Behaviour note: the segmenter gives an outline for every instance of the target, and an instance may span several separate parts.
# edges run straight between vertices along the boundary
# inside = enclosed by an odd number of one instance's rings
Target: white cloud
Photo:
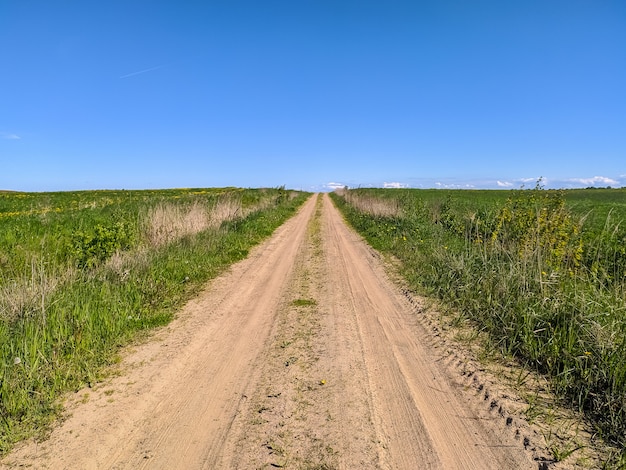
[[[21,138],[21,137],[15,134],[9,133],[0,133],[0,138],[7,140],[20,140]]]
[[[511,190],[516,188],[531,189],[539,182],[541,187],[548,189],[565,188],[582,188],[590,186],[603,187],[607,186],[616,187],[626,186],[626,175],[612,177],[598,176],[587,178],[564,178],[526,177],[506,179],[489,178],[477,179],[444,178],[439,180],[432,178],[407,178],[407,182],[390,181],[373,183],[353,182],[349,183],[331,182],[319,186],[319,191],[330,191],[347,186],[354,188],[361,187],[408,188],[468,189],[494,189]]]
[[[618,181],[607,177],[599,176],[595,176],[591,178],[574,178],[567,180],[574,183],[578,183],[589,186],[593,186],[597,184],[608,185],[616,185],[620,183]]]
[[[538,177],[529,177],[519,178],[513,181],[517,182],[515,183],[520,183],[525,186],[530,187],[531,184],[533,187],[538,183],[542,186],[547,186],[548,184],[548,178],[544,177],[545,176],[542,176]]]
[[[384,182],[383,185],[384,188],[408,188],[409,186],[408,184],[397,182]]]
[[[333,190],[340,189],[345,187],[346,185],[342,183],[333,182],[329,182],[324,185],[324,187]]]
[[[475,187],[473,185],[469,183],[463,184],[459,184],[453,183],[445,184],[440,182],[436,182],[435,184],[436,188],[441,189],[461,189],[465,187],[466,188],[471,188]]]

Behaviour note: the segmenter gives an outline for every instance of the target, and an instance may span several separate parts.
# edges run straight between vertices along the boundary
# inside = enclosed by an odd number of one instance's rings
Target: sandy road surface
[[[312,197],[300,212],[242,262],[211,283],[203,294],[186,306],[170,326],[160,331],[152,340],[128,354],[121,374],[92,390],[82,390],[67,404],[72,416],[56,428],[47,442],[25,444],[1,461],[1,468],[100,469],[162,469],[267,468],[498,469],[539,468],[522,444],[501,429],[501,423],[474,405],[477,398],[452,378],[440,353],[434,349],[428,331],[417,321],[414,307],[385,276],[377,256],[345,224],[327,196]]]

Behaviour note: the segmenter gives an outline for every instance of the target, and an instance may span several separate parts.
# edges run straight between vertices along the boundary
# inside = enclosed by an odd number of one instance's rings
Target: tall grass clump
[[[604,224],[590,224],[589,212],[575,212],[566,192],[545,190],[539,184],[534,189],[495,193],[406,190],[353,190],[350,197],[333,195],[334,199],[352,225],[375,247],[392,254],[401,260],[404,275],[414,288],[435,296],[473,321],[478,328],[488,333],[493,345],[505,354],[514,356],[549,377],[554,391],[572,406],[584,412],[606,440],[620,448],[626,444],[626,233],[621,220],[607,217]],[[373,215],[352,202],[361,198],[399,201],[401,208],[395,215]],[[584,200],[584,193],[578,193],[578,201]],[[623,190],[621,203],[626,204]],[[616,210],[624,209],[618,203]]]
[[[0,231],[0,253],[9,253],[0,262],[0,453],[6,451],[18,440],[44,432],[59,410],[61,397],[64,392],[92,384],[101,377],[103,367],[115,361],[116,352],[139,332],[168,322],[185,301],[199,291],[205,282],[218,274],[228,265],[245,257],[251,247],[266,238],[299,207],[308,195],[281,189],[245,190],[229,189],[62,193],[31,195],[9,201],[0,199],[0,225],[15,229],[23,238]]]
[[[346,190],[340,191],[347,203],[362,213],[369,215],[375,218],[398,218],[401,214],[401,210],[399,201],[392,199],[383,199],[379,197],[371,196],[364,194]]]
[[[196,201],[186,205],[169,202],[161,203],[149,209],[140,222],[142,232],[147,241],[148,245],[156,247],[172,242],[186,236],[193,235],[209,228],[217,228],[224,222],[244,215],[241,202],[236,196],[220,197],[210,205]],[[259,209],[255,206],[246,209],[247,213]]]

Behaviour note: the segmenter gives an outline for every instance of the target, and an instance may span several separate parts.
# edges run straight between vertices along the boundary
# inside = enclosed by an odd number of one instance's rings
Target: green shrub
[[[98,265],[120,250],[126,250],[132,247],[136,238],[135,232],[126,224],[122,222],[117,222],[108,226],[98,224],[91,228],[76,231],[72,236],[70,250],[71,256],[75,261],[78,268],[92,268]]]

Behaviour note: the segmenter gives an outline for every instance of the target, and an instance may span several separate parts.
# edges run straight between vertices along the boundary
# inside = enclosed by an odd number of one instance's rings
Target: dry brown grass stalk
[[[0,318],[11,321],[27,315],[39,314],[45,317],[46,304],[49,297],[56,288],[72,275],[72,269],[63,274],[54,274],[46,271],[44,264],[35,260],[31,260],[31,272],[15,276],[10,279],[3,279],[0,283]]]
[[[210,213],[210,226],[213,228],[219,228],[223,222],[233,220],[239,217],[243,217],[244,215],[242,208],[241,201],[231,197],[220,198],[213,207]]]
[[[241,202],[233,197],[219,198],[213,207],[208,208],[199,202],[184,206],[168,203],[159,205],[151,209],[148,213],[143,224],[143,230],[149,245],[156,247],[170,243],[183,237],[195,234],[210,228],[218,228],[224,222],[242,216]]]
[[[347,190],[340,190],[338,192],[348,203],[361,212],[377,217],[400,217],[402,213],[399,202],[394,199],[391,200],[378,198],[364,195]]]
[[[161,246],[188,235],[200,232],[208,227],[210,222],[208,211],[197,202],[187,207],[169,203],[161,204],[151,209],[147,215],[144,225],[144,233],[150,246]]]

